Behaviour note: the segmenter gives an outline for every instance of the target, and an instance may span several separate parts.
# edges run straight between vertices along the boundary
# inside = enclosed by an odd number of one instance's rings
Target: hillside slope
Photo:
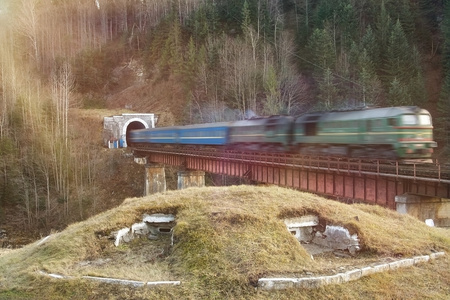
[[[63,231],[20,249],[9,251],[0,256],[0,299],[65,299],[107,298],[114,299],[175,299],[294,299],[342,299],[343,294],[348,299],[396,299],[405,297],[409,299],[445,299],[450,292],[450,261],[447,254],[439,260],[408,268],[373,275],[342,285],[332,285],[310,290],[299,289],[270,292],[254,289],[257,279],[263,277],[293,277],[331,274],[358,266],[366,266],[378,261],[390,261],[396,258],[428,254],[438,251],[448,252],[450,248],[450,237],[447,230],[428,227],[414,218],[375,206],[342,204],[313,195],[276,187],[233,186],[218,188],[198,188],[162,193],[146,197],[128,199],[121,205],[82,222],[71,225]],[[330,254],[310,255],[286,228],[283,219],[302,216],[308,214],[318,215],[322,223],[343,226],[359,237],[362,250],[354,257],[338,258]],[[112,240],[105,238],[113,232],[141,221],[143,215],[155,213],[173,214],[177,220],[173,232],[173,244],[163,236],[156,240],[140,239],[115,247]],[[147,281],[180,280],[182,285],[160,288],[138,287],[99,283],[82,279],[85,275]],[[56,279],[41,275],[40,271],[73,277],[69,279]],[[45,296],[41,291],[45,288]]]

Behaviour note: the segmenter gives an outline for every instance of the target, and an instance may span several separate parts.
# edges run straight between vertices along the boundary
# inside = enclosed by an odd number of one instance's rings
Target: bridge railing
[[[151,161],[151,153],[181,156],[182,157],[194,157],[215,160],[220,160],[232,162],[238,162],[248,164],[277,166],[287,168],[296,168],[340,173],[381,176],[402,179],[411,179],[415,181],[421,181],[450,184],[450,166],[441,164],[437,162],[433,163],[413,162],[403,163],[398,161],[374,159],[356,159],[339,157],[321,156],[308,156],[295,154],[272,152],[246,152],[231,150],[203,149],[184,147],[163,149],[159,148],[135,148],[134,151],[136,156],[149,156]]]

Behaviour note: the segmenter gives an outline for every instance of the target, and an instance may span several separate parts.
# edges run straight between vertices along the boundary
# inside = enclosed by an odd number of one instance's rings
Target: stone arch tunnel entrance
[[[110,148],[114,148],[127,147],[127,141],[129,133],[132,130],[150,128],[154,128],[157,118],[154,114],[139,114],[124,114],[117,116],[104,117],[103,128],[103,142],[104,146]]]
[[[129,135],[130,131],[134,130],[143,129],[149,128],[149,126],[140,120],[134,120],[136,121],[131,121],[128,125],[124,126],[123,130],[125,131],[126,142],[128,145]]]

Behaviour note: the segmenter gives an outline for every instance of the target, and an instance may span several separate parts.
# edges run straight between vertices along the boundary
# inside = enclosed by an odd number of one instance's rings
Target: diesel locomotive
[[[433,128],[431,115],[427,110],[412,106],[401,106],[403,107],[372,108],[344,111],[332,111],[307,113],[297,117],[287,116],[275,116],[230,122],[225,122],[135,130],[128,132],[127,143],[133,147],[143,146],[148,147],[177,146],[188,145],[200,147],[216,147],[246,151],[263,151],[297,153],[307,155],[327,155],[357,158],[403,159],[430,159],[437,144],[433,139]]]

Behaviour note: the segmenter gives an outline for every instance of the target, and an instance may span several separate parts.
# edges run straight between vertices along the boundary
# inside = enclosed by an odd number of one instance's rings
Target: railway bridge
[[[360,202],[378,205],[414,215],[421,219],[433,219],[437,226],[450,226],[450,166],[437,163],[403,163],[396,161],[369,159],[348,159],[332,157],[307,156],[283,153],[245,152],[228,150],[188,148],[184,147],[174,148],[153,148],[134,148],[135,160],[146,164],[146,194],[165,190],[164,165],[179,166],[182,171],[178,172],[178,189],[193,186],[204,186],[204,172],[247,178],[248,181],[277,185],[314,193],[349,203]]]

